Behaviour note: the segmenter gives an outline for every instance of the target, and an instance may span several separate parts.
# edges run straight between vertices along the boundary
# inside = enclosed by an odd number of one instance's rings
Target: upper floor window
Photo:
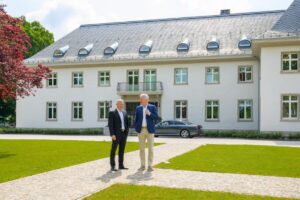
[[[140,54],[149,54],[151,51],[153,42],[151,41],[153,40],[148,40],[146,43],[140,46],[139,51]]]
[[[119,43],[118,42],[114,42],[112,45],[105,48],[103,53],[105,54],[103,55],[110,56],[111,56],[116,53],[116,52],[118,48]]]
[[[253,101],[251,100],[239,100],[238,103],[239,114],[238,119],[241,121],[248,121],[252,120],[253,105]]]
[[[90,55],[88,54],[92,51],[93,47],[93,44],[91,44],[93,43],[89,44],[86,46],[82,48],[78,51],[78,56],[85,56]]]
[[[72,75],[72,86],[75,87],[82,87],[83,85],[83,72],[73,72]]]
[[[98,80],[99,81],[98,84],[100,86],[104,86],[102,87],[106,86],[110,86],[110,71],[101,71],[99,72],[98,73],[98,77],[99,75]]]
[[[251,41],[247,36],[243,36],[239,42],[238,45],[239,49],[250,49],[252,45],[251,42]]]
[[[219,101],[217,100],[207,100],[206,103],[206,120],[210,121],[214,121],[219,120]]]
[[[179,84],[177,85],[184,84],[188,84],[188,69],[186,68],[176,68],[175,71],[175,84]]]
[[[175,101],[175,119],[184,120],[188,119],[187,118],[187,101]]]
[[[46,120],[49,121],[53,121],[57,120],[57,103],[55,102],[47,102],[46,107],[47,107],[46,110],[46,114],[47,112],[46,117],[47,115]]]
[[[188,39],[183,40],[181,43],[178,44],[177,49],[178,52],[188,52],[189,51],[190,43]]]
[[[282,104],[282,119],[285,120],[298,120],[299,118],[299,95],[282,95],[282,100],[281,98]]]
[[[219,67],[209,67],[207,68],[206,69],[206,83],[209,84],[218,84],[220,82]]]
[[[64,46],[55,50],[53,54],[53,57],[63,57],[65,55],[69,48],[69,45],[65,45],[67,46]]]
[[[220,46],[220,43],[218,39],[216,38],[212,38],[212,40],[207,43],[207,49],[208,51],[212,51],[219,50]]]
[[[83,120],[83,103],[81,102],[72,102],[72,120]]]
[[[47,87],[57,87],[57,73],[55,72],[53,74],[52,72],[50,76],[47,80]]]
[[[239,66],[239,82],[242,83],[248,83],[253,81],[253,73],[252,66]]]
[[[99,102],[98,103],[98,118],[99,120],[108,119],[109,110],[110,106],[110,103],[107,101],[101,101]]]
[[[298,72],[299,70],[299,53],[283,53],[282,56],[282,71],[285,72]]]

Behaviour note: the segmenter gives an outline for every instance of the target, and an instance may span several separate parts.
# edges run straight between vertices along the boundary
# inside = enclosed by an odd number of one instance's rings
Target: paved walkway
[[[252,194],[283,197],[300,198],[300,179],[294,178],[271,177],[261,176],[231,174],[168,170],[158,169],[151,173],[145,172],[138,172],[139,162],[138,151],[126,153],[125,159],[130,170],[113,173],[109,172],[108,158],[81,164],[31,176],[0,184],[0,200],[21,200],[34,200],[62,199],[67,200],[81,199],[87,196],[110,186],[116,183],[127,183],[179,188],[186,188],[202,190],[231,192],[245,194]],[[298,142],[259,141],[251,140],[235,140],[213,139],[194,139],[188,140],[159,138],[155,142],[165,142],[166,144],[155,147],[155,156],[154,164],[164,162],[173,157],[194,149],[201,145],[208,143],[237,144],[253,144],[295,146],[300,147],[300,143]],[[0,135],[0,139],[6,138],[21,139],[29,139],[27,135],[18,136],[16,135]],[[105,140],[110,138],[96,136],[85,140]],[[43,139],[58,139],[58,136],[43,136]],[[77,137],[72,136],[64,137],[59,139],[76,139]],[[37,136],[30,136],[30,139],[42,139]],[[130,137],[129,141],[136,141],[136,138]],[[79,137],[82,139],[88,136]]]

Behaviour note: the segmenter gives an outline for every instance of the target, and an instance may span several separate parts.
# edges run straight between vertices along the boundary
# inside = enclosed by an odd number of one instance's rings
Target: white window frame
[[[281,120],[284,121],[299,121],[299,117],[300,107],[299,109],[300,101],[300,95],[298,94],[284,94],[282,95],[281,96]],[[282,115],[284,115],[283,111],[284,105],[284,103],[288,103],[289,105],[289,117],[285,117]],[[292,108],[292,103],[297,103],[297,117],[292,117],[292,112],[291,114]],[[297,97],[297,100],[292,100],[292,97]],[[288,100],[284,100],[284,97],[289,97],[289,99]]]
[[[46,102],[46,121],[57,121],[57,102]],[[50,112],[49,114],[49,109],[53,110],[52,111],[51,114],[52,112],[52,116],[50,118],[49,116]],[[54,118],[54,109],[56,114]]]
[[[220,82],[220,68],[218,67],[206,67],[205,72],[205,83],[208,84],[219,84]],[[208,79],[208,75],[211,73],[213,77],[217,75],[218,75],[218,80],[216,81],[212,81],[211,83]],[[208,72],[208,70],[213,70],[210,72]],[[217,69],[217,73],[216,71]]]
[[[108,118],[110,106],[110,102],[108,101],[98,101],[98,120],[107,120]],[[107,117],[101,118],[102,113],[101,112],[101,108],[105,109],[104,110],[104,116],[108,116]],[[106,110],[105,108],[107,107],[108,109]],[[102,104],[104,105],[101,105]]]
[[[84,112],[83,107],[83,102],[81,101],[74,101],[76,102],[72,102],[72,121],[83,121],[83,116]],[[81,116],[81,118],[79,118],[79,114],[78,114],[78,118],[74,118],[75,113],[75,109],[80,109],[80,107],[82,111]],[[80,105],[74,105],[76,104],[82,104]],[[80,110],[78,110],[78,113],[79,113]]]
[[[220,104],[219,100],[206,100],[205,103],[205,120],[208,121],[219,121],[220,119]],[[210,110],[211,108],[212,118],[208,118],[207,114],[208,115],[207,109],[209,108]],[[214,118],[214,111],[215,107],[218,111],[218,118]],[[209,104],[207,103],[211,102],[213,103]],[[214,104],[214,102],[217,102],[217,104]]]
[[[239,66],[238,69],[238,83],[253,83],[253,66]],[[245,79],[244,81],[240,79],[241,72],[242,73],[246,74],[245,75]],[[251,74],[251,79],[249,80],[247,80],[247,74]],[[247,68],[250,68],[251,70],[252,71],[247,71]]]
[[[184,121],[182,120],[187,120],[188,118],[188,101],[186,100],[175,100],[174,103],[174,119]],[[175,117],[177,116],[176,110],[178,110],[175,108],[179,107],[180,109],[180,115],[179,113],[180,117],[179,118]],[[182,111],[185,106],[186,110],[186,117],[184,118],[182,117],[183,113],[183,111]],[[179,105],[176,104],[179,103]]]
[[[72,72],[72,87],[83,87],[84,83],[84,76],[83,72]],[[82,84],[79,84],[80,81],[80,77],[82,80]],[[73,83],[75,82],[75,79],[77,79],[77,84]],[[81,74],[81,77],[80,76]]]
[[[244,122],[247,121],[245,122],[249,121],[253,121],[253,100],[251,99],[241,99],[239,100],[238,101],[238,106],[237,104],[238,110],[238,121]],[[243,103],[244,117],[242,118],[240,118],[240,106],[241,102]],[[251,118],[247,118],[247,108],[250,104],[251,112]]]
[[[47,81],[47,88],[57,88],[58,82],[58,77],[57,72],[52,72],[50,76],[47,80],[46,83]],[[51,79],[52,83],[50,86],[49,82]],[[56,83],[55,85],[53,84],[55,79]]]
[[[101,87],[109,87],[111,83],[111,75],[110,71],[99,71],[98,74],[98,86]],[[101,83],[101,78],[104,78],[104,84]],[[103,75],[101,74],[104,73]],[[107,79],[108,77],[108,81]]]
[[[174,71],[174,84],[177,85],[187,85],[188,83],[188,68],[175,68]],[[178,81],[177,83],[177,75],[179,75],[180,79],[179,83]],[[183,80],[183,76],[186,75],[186,81]],[[183,71],[184,69],[186,72],[185,74]],[[180,70],[180,74],[179,72]]]
[[[296,73],[300,71],[300,63],[299,65],[300,59],[300,53],[298,52],[283,52],[281,55],[281,72],[284,73]],[[282,69],[284,68],[284,64],[282,63],[286,62],[287,60],[289,63],[289,69],[287,70]],[[293,61],[297,61],[297,69],[295,70],[292,69],[292,63]],[[292,55],[295,54],[297,55],[297,58],[292,58]],[[284,54],[285,56],[287,53],[288,57],[289,58],[284,58]]]

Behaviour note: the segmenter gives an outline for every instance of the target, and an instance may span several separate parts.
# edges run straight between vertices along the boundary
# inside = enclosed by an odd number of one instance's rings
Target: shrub
[[[2,133],[9,134],[15,134],[13,133],[22,134],[40,134],[59,135],[103,135],[103,130],[102,128],[94,129],[47,129],[29,128],[4,128],[3,130],[2,128]]]
[[[258,131],[239,131],[235,130],[227,131],[218,130],[210,131],[212,130],[208,130],[203,132],[205,137],[225,138],[237,138],[256,139],[286,139],[286,138],[283,133],[278,132],[266,133],[262,133]]]

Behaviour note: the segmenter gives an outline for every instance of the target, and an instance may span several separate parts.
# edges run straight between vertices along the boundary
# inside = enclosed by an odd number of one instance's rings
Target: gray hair
[[[122,102],[124,105],[124,100],[122,99],[117,99],[116,104],[119,104],[117,103]]]
[[[143,94],[140,94],[140,99],[144,99],[149,100],[149,95],[145,93],[141,93]]]

